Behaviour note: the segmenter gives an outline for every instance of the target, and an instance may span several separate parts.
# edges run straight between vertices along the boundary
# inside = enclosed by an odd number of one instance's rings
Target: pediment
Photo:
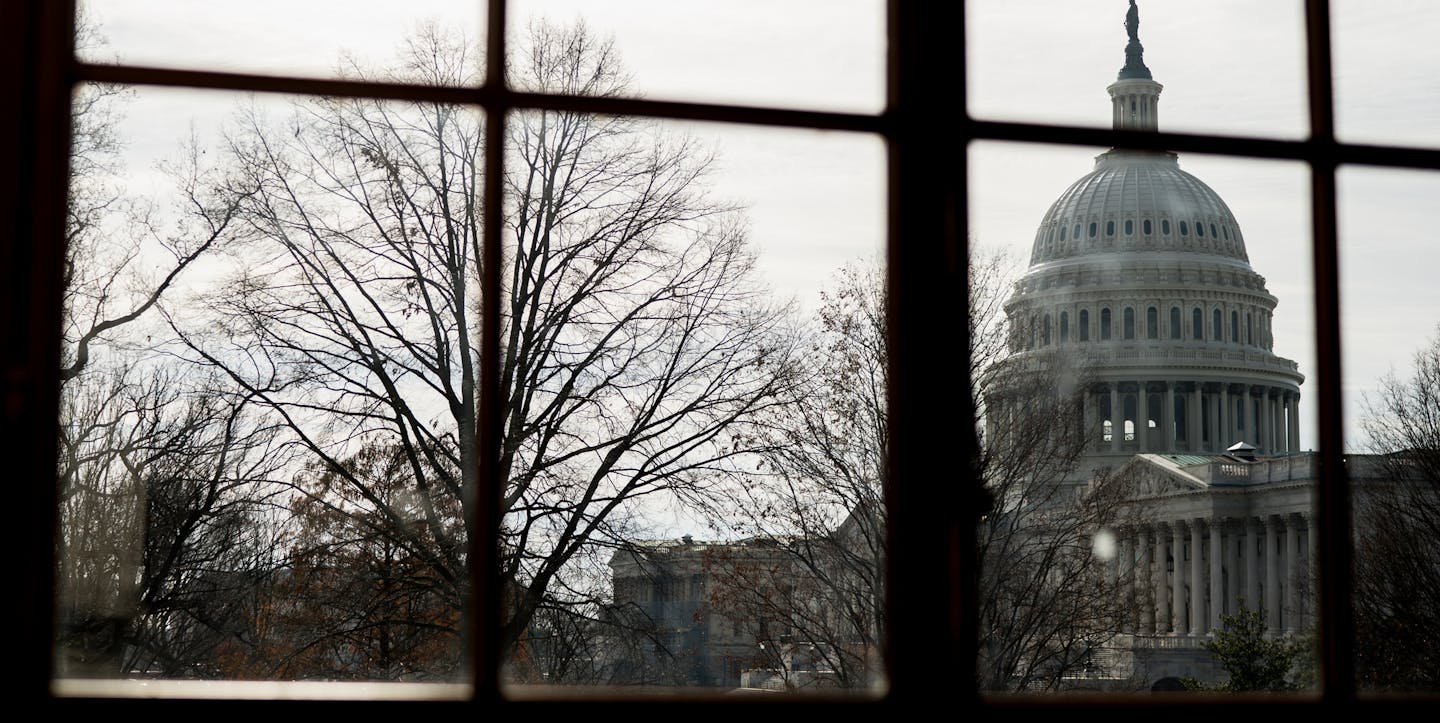
[[[1152,497],[1193,492],[1208,489],[1208,485],[1162,457],[1151,455],[1137,455],[1124,465],[1118,473],[1130,487],[1132,497]]]

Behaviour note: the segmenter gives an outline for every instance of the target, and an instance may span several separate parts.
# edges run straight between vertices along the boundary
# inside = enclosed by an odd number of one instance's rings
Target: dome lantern
[[[1113,116],[1113,128],[1118,129],[1154,131],[1158,128],[1158,97],[1163,89],[1162,85],[1154,81],[1151,72],[1143,62],[1143,48],[1138,37],[1139,17],[1135,0],[1131,0],[1125,23],[1129,39],[1125,52],[1126,63],[1117,76],[1117,81],[1107,88],[1112,100]]]

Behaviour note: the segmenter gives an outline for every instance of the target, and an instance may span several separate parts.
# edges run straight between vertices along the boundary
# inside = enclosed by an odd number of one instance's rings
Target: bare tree
[[[61,675],[153,674],[187,676],[216,674],[215,650],[219,642],[242,633],[233,627],[243,595],[271,565],[265,527],[266,501],[258,487],[280,463],[270,430],[251,416],[248,398],[162,353],[152,315],[228,229],[241,194],[214,194],[214,178],[203,170],[193,149],[168,171],[178,188],[178,214],[128,195],[122,183],[117,130],[129,92],[118,86],[92,84],[81,87],[72,106],[71,182],[66,231],[58,484],[59,497],[58,644]],[[82,47],[100,44],[95,27],[81,23],[76,43]]]
[[[753,279],[753,256],[734,210],[706,198],[702,187],[711,158],[694,141],[638,120],[548,111],[516,115],[509,125],[505,209],[480,209],[482,129],[474,109],[453,105],[324,99],[299,103],[282,127],[251,113],[229,139],[245,228],[226,243],[238,268],[199,325],[177,317],[175,324],[195,359],[219,369],[282,420],[294,442],[331,478],[321,488],[297,483],[297,491],[365,519],[367,528],[404,547],[441,599],[463,602],[468,595],[465,559],[479,468],[476,443],[481,216],[502,211],[507,231],[501,377],[504,417],[499,463],[503,520],[501,565],[509,589],[502,638],[512,651],[543,608],[596,601],[565,578],[584,558],[624,539],[645,501],[700,498],[746,454],[744,430],[785,391],[787,346],[778,310]],[[525,50],[510,61],[517,84],[538,90],[592,95],[621,93],[625,82],[611,47],[580,28],[535,24]],[[417,36],[392,78],[473,79],[475,57],[464,39],[433,29]],[[403,466],[405,495],[392,495],[346,460],[368,446],[388,449]]]
[[[1012,277],[1004,257],[996,256],[972,265],[972,369],[976,407],[986,419],[974,422],[990,432],[974,465],[991,507],[977,528],[976,549],[979,565],[979,687],[990,691],[1055,690],[1067,684],[1065,679],[1095,673],[1103,649],[1115,639],[1132,604],[1119,594],[1118,582],[1106,573],[1108,561],[1094,554],[1094,538],[1124,515],[1125,482],[1106,476],[1084,479],[1079,465],[1091,432],[1083,427],[1082,400],[1088,378],[1084,360],[1051,351],[1027,350],[1002,311]]]
[[[885,323],[885,287],[873,265],[855,264],[838,271],[833,287],[824,292],[801,356],[803,391],[789,404],[773,412],[766,435],[762,471],[745,485],[740,507],[729,513],[730,523],[751,542],[730,547],[711,561],[712,600],[718,611],[750,629],[770,667],[789,688],[817,687],[866,688],[880,681],[879,644],[884,616],[881,571],[885,554],[886,526],[882,495],[888,434],[886,409],[888,345]]]
[[[1363,425],[1372,452],[1381,456],[1381,475],[1357,481],[1355,488],[1355,568],[1356,662],[1358,682],[1365,687],[1390,690],[1440,691],[1440,330],[1414,356],[1414,374],[1406,379],[1392,373],[1381,380],[1377,396],[1366,398]]]
[[[219,675],[216,646],[247,633],[234,624],[244,618],[247,594],[274,567],[266,498],[257,491],[282,464],[272,431],[250,413],[248,400],[181,380],[176,370],[157,367],[144,372],[122,367],[104,375],[95,371],[69,381],[65,389],[60,446],[60,656],[63,675],[111,675],[138,674],[187,677]]]

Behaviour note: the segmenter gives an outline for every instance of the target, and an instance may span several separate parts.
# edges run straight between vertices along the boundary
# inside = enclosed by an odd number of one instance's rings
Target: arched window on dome
[[[1145,219],[1143,222],[1143,233],[1146,235],[1151,235],[1153,231],[1152,224],[1151,220]]]
[[[1061,311],[1059,317],[1059,340],[1062,344],[1068,342],[1070,338],[1070,331],[1068,311]]]
[[[1041,342],[1042,346],[1049,346],[1051,343],[1051,317],[1048,313],[1043,316]]]
[[[1196,220],[1195,225],[1197,236],[1203,237],[1205,236],[1204,225],[1202,222]]]
[[[1252,312],[1247,312],[1246,317],[1245,343],[1251,345],[1255,345],[1256,343],[1253,326],[1253,316]]]
[[[1115,226],[1114,221],[1107,221],[1106,226],[1106,237],[1113,237],[1115,234]]]
[[[1213,310],[1212,319],[1212,340],[1224,342],[1224,332],[1222,320],[1222,312],[1219,308]]]
[[[1204,341],[1203,312],[1198,306],[1192,310],[1192,339],[1199,341]]]
[[[1147,308],[1146,319],[1146,339],[1157,339],[1159,334],[1158,325],[1158,309],[1152,306]]]
[[[1083,309],[1079,312],[1078,323],[1078,335],[1079,341],[1084,342],[1089,341],[1090,334],[1089,325],[1089,314],[1087,309]]]
[[[1230,240],[1230,236],[1228,232],[1228,226],[1222,226],[1221,229],[1225,240],[1228,241]]]
[[[1231,339],[1232,343],[1239,343],[1240,341],[1239,318],[1238,311],[1231,311]]]
[[[1212,238],[1218,238],[1217,230],[1215,224],[1211,223],[1210,226],[1210,234]]]
[[[1112,337],[1112,317],[1111,310],[1107,308],[1102,308],[1100,315],[1100,332],[1101,340],[1110,340]]]
[[[1161,220],[1161,230],[1163,235],[1169,235],[1171,230],[1170,228],[1170,224],[1168,220]]]
[[[1180,307],[1172,307],[1170,314],[1170,338],[1176,340],[1182,339],[1182,330],[1181,321],[1182,317]]]
[[[1124,223],[1124,231],[1125,235],[1133,235],[1133,220],[1127,219]]]
[[[1179,235],[1185,236],[1189,234],[1188,229],[1187,222],[1183,220],[1179,222]]]
[[[1088,230],[1088,234],[1089,238],[1095,238],[1097,234],[1097,222],[1090,222]]]
[[[1123,339],[1130,340],[1135,338],[1135,313],[1133,308],[1126,307],[1123,312]]]

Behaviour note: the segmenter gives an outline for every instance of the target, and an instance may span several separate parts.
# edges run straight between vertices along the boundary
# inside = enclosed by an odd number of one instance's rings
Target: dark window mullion
[[[1334,135],[1333,80],[1329,0],[1307,0],[1307,35],[1309,111],[1311,126],[1312,215],[1318,402],[1317,412],[1320,465],[1316,497],[1317,517],[1321,532],[1318,542],[1318,589],[1320,680],[1322,698],[1328,702],[1348,702],[1356,696],[1353,662],[1354,630],[1352,597],[1353,549],[1348,481],[1343,464],[1342,342],[1341,338],[1336,203],[1336,171],[1339,154]]]
[[[482,211],[481,286],[481,319],[479,397],[476,444],[479,450],[474,515],[469,540],[471,592],[469,610],[473,700],[483,703],[499,701],[503,663],[499,632],[503,617],[503,580],[500,574],[499,548],[503,484],[498,478],[503,404],[499,379],[503,225],[504,163],[507,116],[506,95],[502,93],[496,103],[485,107],[484,130],[485,137]],[[504,60],[506,52],[506,0],[488,0],[486,33],[487,85],[505,89]]]

